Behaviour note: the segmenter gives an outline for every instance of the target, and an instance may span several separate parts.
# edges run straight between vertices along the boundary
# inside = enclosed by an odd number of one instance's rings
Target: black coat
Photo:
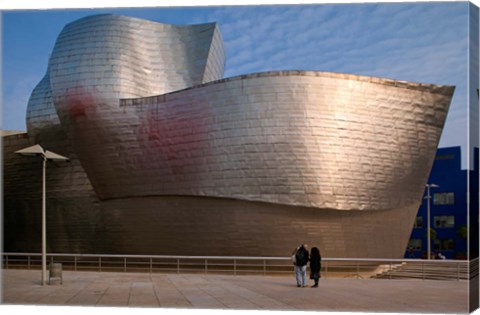
[[[299,253],[300,255],[301,253],[304,258],[304,262],[299,262],[297,257],[297,261],[295,263],[296,266],[304,266],[308,264],[309,258],[309,254],[307,250],[302,246],[296,251],[296,258]]]
[[[311,256],[310,259],[310,268],[311,274],[318,273],[320,272],[321,264],[321,257],[319,256]]]

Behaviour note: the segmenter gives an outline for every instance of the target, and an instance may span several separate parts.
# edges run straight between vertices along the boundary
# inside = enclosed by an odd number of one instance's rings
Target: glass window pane
[[[434,216],[434,227],[437,228],[451,228],[455,226],[455,220],[454,216]]]
[[[454,203],[454,192],[449,192],[445,193],[434,193],[433,196],[433,204],[436,205],[453,205]]]
[[[416,220],[414,224],[414,228],[422,228],[423,226],[423,218],[422,216],[418,216],[417,215]]]
[[[450,250],[454,250],[455,246],[455,241],[452,239],[436,239],[434,242],[434,249],[435,251]]]
[[[422,239],[411,239],[409,242],[409,249],[417,250],[421,250],[422,248]]]

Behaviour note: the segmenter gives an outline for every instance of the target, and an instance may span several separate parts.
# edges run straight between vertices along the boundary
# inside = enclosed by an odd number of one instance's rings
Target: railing
[[[62,263],[64,270],[81,271],[144,272],[155,273],[195,273],[244,275],[248,274],[267,275],[292,275],[294,268],[290,257],[196,256],[174,256],[158,255],[154,256],[136,255],[106,255],[84,254],[53,254],[47,254],[48,263]],[[385,278],[389,279],[404,278],[436,279],[441,280],[461,280],[470,279],[473,273],[478,275],[478,258],[472,261],[464,260],[431,260],[409,259],[360,259],[338,258],[323,258],[321,274],[323,278]],[[3,269],[41,269],[41,253],[3,253]]]

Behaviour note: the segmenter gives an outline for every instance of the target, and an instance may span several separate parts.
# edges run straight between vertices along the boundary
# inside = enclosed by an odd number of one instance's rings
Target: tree
[[[459,226],[457,230],[457,235],[461,238],[465,240],[468,238],[468,228],[466,224]]]

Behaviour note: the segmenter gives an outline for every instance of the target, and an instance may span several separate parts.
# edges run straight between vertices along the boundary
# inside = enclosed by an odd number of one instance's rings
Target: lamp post
[[[44,150],[39,144],[16,151],[15,153],[25,156],[41,156],[43,160],[42,163],[42,265],[41,284],[45,286],[46,280],[46,164],[48,160],[57,161],[69,161],[68,158],[47,150]]]
[[[436,188],[441,187],[433,183],[431,184],[427,184],[425,185],[427,189],[427,198],[426,196],[427,202],[427,240],[428,244],[427,249],[427,254],[428,258],[426,259],[431,259],[431,247],[430,218],[430,202],[431,198],[430,191],[431,188]]]

